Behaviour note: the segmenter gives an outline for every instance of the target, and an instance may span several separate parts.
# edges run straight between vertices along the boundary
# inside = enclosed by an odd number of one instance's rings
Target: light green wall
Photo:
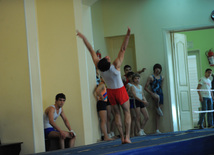
[[[213,26],[213,22],[210,18],[210,14],[213,9],[214,1],[188,0],[189,1],[183,0],[176,1],[168,0],[131,0],[100,0],[92,6],[92,15],[95,49],[107,49],[103,44],[104,37],[124,35],[128,26],[131,28],[131,32],[135,37],[136,58],[137,70],[141,69],[143,67],[147,68],[146,72],[142,74],[142,85],[144,86],[147,78],[152,72],[152,68],[155,63],[160,63],[163,67],[163,71],[162,73],[165,78],[163,89],[165,95],[164,98],[164,108],[163,106],[164,117],[160,121],[161,127],[160,129],[165,132],[172,131],[172,121],[171,104],[169,101],[168,87],[169,83],[169,79],[167,79],[167,67],[166,50],[164,32],[168,31],[192,28],[207,26]],[[154,121],[155,111],[153,111],[153,102],[149,96],[146,96],[151,104],[148,108],[150,119],[146,127],[146,132],[150,133],[154,131]],[[169,122],[171,123],[164,123]]]
[[[188,51],[190,51],[199,50],[200,52],[201,67],[202,75],[204,75],[205,70],[208,68],[214,69],[214,67],[209,65],[209,64],[206,54],[205,56],[205,52],[212,48],[214,49],[214,37],[213,39],[214,33],[214,29],[207,29],[203,30],[191,31],[181,32],[181,33],[186,35],[187,39],[187,42],[191,45],[189,46],[188,47]]]

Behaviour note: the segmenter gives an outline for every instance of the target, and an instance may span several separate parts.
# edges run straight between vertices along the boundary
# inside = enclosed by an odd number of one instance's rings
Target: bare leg
[[[160,117],[157,113],[156,116],[156,130],[160,129],[159,128],[159,121]]]
[[[100,125],[101,123],[101,128],[102,132],[104,135],[104,139],[105,141],[114,140],[110,138],[109,139],[107,132],[107,111],[105,110],[101,110],[100,112],[99,110],[99,114],[101,121]]]
[[[124,136],[123,131],[121,118],[120,109],[119,105],[112,105],[113,111],[114,111],[115,123],[118,129],[119,133],[120,134],[122,143],[124,143]]]
[[[131,121],[130,106],[129,100],[125,102],[125,103],[121,105],[123,109],[124,115],[125,126],[126,136],[124,140],[124,143],[131,143],[130,137],[130,133]]]
[[[145,125],[149,119],[149,115],[146,107],[140,109],[142,114],[143,114],[143,118],[144,117],[141,125],[141,129],[144,129]]]
[[[160,115],[157,114],[156,117],[156,130],[159,130],[159,127]]]
[[[76,136],[72,138],[70,138],[69,142],[69,146],[70,148],[74,147],[76,138]]]
[[[155,102],[155,105],[157,109],[159,106],[159,104],[160,100],[158,95],[156,93],[154,97],[153,95],[152,97]]]
[[[135,131],[136,119],[135,109],[133,107],[131,110],[130,108],[131,116],[131,136],[132,138],[135,134],[134,135]]]
[[[109,105],[105,108],[107,108],[107,133],[110,133],[111,131],[111,105]]]
[[[111,123],[111,127],[110,131],[114,133],[116,132],[116,127],[115,129],[116,125],[115,120],[115,116],[112,106],[111,108],[111,112],[113,116],[112,122]]]
[[[156,100],[158,101],[156,101],[157,107],[160,107],[160,103],[159,105],[160,101],[160,97],[157,95],[158,96]]]
[[[136,124],[137,128],[137,132],[138,134],[141,128],[140,127],[141,120],[140,113],[140,107],[136,107],[135,109],[136,115]]]
[[[49,133],[48,138],[58,138],[59,140],[60,149],[64,149],[65,148],[64,141],[64,140],[61,136],[59,132],[53,131]]]

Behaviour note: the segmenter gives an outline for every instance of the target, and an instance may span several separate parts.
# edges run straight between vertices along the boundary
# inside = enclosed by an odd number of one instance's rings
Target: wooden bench
[[[59,140],[58,138],[47,138],[49,139],[45,139],[45,147],[46,151],[49,151],[56,150],[60,149]],[[69,140],[68,137],[65,141],[65,148],[69,148]]]

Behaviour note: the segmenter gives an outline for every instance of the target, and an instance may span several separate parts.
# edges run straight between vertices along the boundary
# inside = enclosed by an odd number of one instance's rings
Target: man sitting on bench
[[[75,132],[72,130],[69,122],[64,112],[63,108],[62,108],[65,102],[66,98],[64,94],[62,93],[58,94],[57,93],[55,100],[55,104],[50,106],[47,108],[46,109],[44,113],[44,124],[45,138],[59,138],[59,140],[60,148],[63,149],[65,148],[65,139],[68,138],[69,138],[69,147],[74,147],[76,136]],[[55,122],[59,115],[61,116],[65,124],[69,131],[63,131]]]

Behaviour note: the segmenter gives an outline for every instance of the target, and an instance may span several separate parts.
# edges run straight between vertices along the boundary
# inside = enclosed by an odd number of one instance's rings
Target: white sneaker
[[[159,115],[162,116],[163,116],[163,113],[161,109],[160,108],[159,106],[156,110]]]
[[[142,128],[139,132],[139,135],[143,136],[146,135],[143,129]]]
[[[158,130],[156,130],[156,134],[160,134],[162,133]]]
[[[109,133],[108,136],[109,138],[113,138],[111,136],[111,133]]]
[[[114,132],[110,132],[110,136],[111,134],[110,138],[116,137],[115,136]]]

